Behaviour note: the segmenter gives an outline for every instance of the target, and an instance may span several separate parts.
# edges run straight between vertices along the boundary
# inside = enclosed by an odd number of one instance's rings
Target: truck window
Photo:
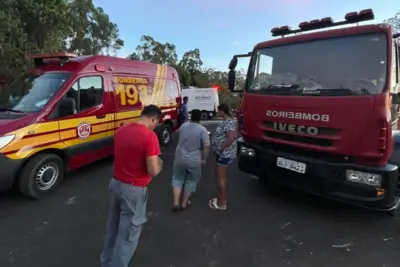
[[[387,83],[386,76],[388,70],[387,40],[384,33],[374,33],[347,37],[343,37],[285,45],[264,48],[256,50],[251,60],[247,92],[287,95],[305,95],[314,94],[323,96],[327,92],[331,95],[340,94],[357,95],[382,93]]]
[[[74,98],[77,104],[77,108],[78,112],[82,111],[101,104],[103,97],[103,80],[101,76],[89,76],[87,77],[83,77],[75,82],[67,93],[65,97]]]
[[[49,101],[58,91],[62,87],[69,77],[70,73],[46,73],[41,75],[26,75],[8,86],[4,86],[0,91],[0,110],[8,110],[18,112],[23,112],[25,113],[41,111]]]

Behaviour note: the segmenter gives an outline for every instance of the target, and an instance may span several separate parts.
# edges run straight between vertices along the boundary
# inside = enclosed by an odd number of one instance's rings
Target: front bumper
[[[14,180],[19,170],[22,166],[23,162],[23,160],[17,160],[11,159],[7,157],[0,153],[0,191],[8,190],[8,189],[12,188]]]
[[[398,167],[391,164],[381,167],[363,166],[350,163],[340,163],[327,161],[322,158],[314,158],[297,155],[277,150],[259,147],[240,140],[238,142],[238,162],[240,170],[263,179],[269,178],[274,180],[279,183],[305,191],[330,198],[373,209],[390,211],[397,208],[399,204],[398,189],[399,184],[398,177]],[[368,185],[352,182],[346,179],[346,170],[360,171],[359,172],[378,174],[382,176],[382,182],[380,188]],[[277,158],[280,157],[301,162],[306,164],[306,172],[303,174],[281,168],[277,166]],[[254,153],[241,153],[243,147],[251,148]]]

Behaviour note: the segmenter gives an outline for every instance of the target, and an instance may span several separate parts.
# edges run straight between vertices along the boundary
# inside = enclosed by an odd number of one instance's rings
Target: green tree
[[[385,23],[387,23],[391,25],[392,25],[393,28],[395,33],[400,33],[400,12],[398,12],[394,15],[395,16],[386,20],[385,19]]]
[[[3,0],[0,5],[0,54],[3,58],[0,62],[0,80],[4,80],[11,81],[20,75],[30,62],[26,60],[26,54],[46,52],[64,51],[66,50],[80,54],[94,54],[115,52],[123,46],[123,41],[118,38],[119,34],[117,25],[111,22],[108,16],[102,8],[95,7],[92,0]]]
[[[138,60],[160,64],[177,64],[178,58],[175,45],[168,43],[161,43],[157,41],[152,37],[147,35],[141,36],[141,44],[136,47],[136,51],[132,53],[132,54],[128,56],[129,59]]]
[[[193,73],[197,71],[201,71],[201,68],[203,64],[203,63],[202,59],[201,61],[200,50],[196,48],[196,49],[185,52],[179,64],[188,71]]]
[[[119,30],[117,25],[111,22],[109,17],[101,7],[96,7],[92,0],[69,0],[69,12],[72,16],[70,17],[69,38],[66,39],[66,47],[69,51],[80,55],[84,54],[87,55],[108,54],[115,53],[123,47],[124,41],[119,38]]]
[[[201,57],[200,51],[198,48],[185,52],[177,65],[178,59],[175,51],[176,47],[170,43],[162,43],[147,35],[141,37],[141,44],[137,46],[134,52],[128,56],[128,59],[134,60],[138,60],[160,64],[167,64],[175,68],[178,73],[182,88],[186,88],[190,86],[205,88],[215,85],[220,88],[219,94],[221,102],[227,103],[230,107],[235,108],[239,105],[241,98],[237,95],[233,94],[226,88],[227,84],[227,72],[220,71],[210,68],[202,68],[203,64]],[[244,70],[237,71],[237,88],[244,88],[245,78],[245,74]]]

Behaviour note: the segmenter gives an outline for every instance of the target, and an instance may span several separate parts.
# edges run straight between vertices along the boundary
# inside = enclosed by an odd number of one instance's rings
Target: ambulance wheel
[[[159,133],[159,141],[161,146],[165,146],[167,145],[171,142],[172,132],[171,126],[167,124],[164,124],[161,129]]]
[[[64,163],[62,159],[58,156],[54,154],[40,154],[30,159],[28,163],[24,167],[20,175],[19,180],[19,189],[23,195],[33,199],[39,199],[44,197],[54,192],[57,188],[64,177]]]
[[[208,120],[209,119],[209,115],[207,111],[203,111],[202,110],[200,119],[203,120]]]

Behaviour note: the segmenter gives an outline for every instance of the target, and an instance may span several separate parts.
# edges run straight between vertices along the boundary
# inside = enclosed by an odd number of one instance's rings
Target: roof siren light
[[[345,16],[345,20],[349,23],[356,23],[369,20],[373,20],[374,18],[374,14],[372,9],[366,9],[359,12],[351,12],[346,14]]]
[[[272,35],[275,36],[280,36],[284,35],[289,34],[293,31],[292,30],[289,26],[282,26],[280,27],[276,27],[271,30]]]

